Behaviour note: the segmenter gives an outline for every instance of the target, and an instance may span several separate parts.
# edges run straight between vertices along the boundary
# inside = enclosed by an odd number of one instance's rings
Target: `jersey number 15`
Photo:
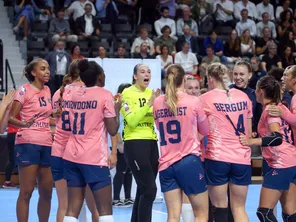
[[[74,115],[74,120],[73,124],[72,131],[73,134],[84,135],[85,131],[84,132],[85,122],[85,118],[86,114],[85,112],[81,113],[80,114],[80,127],[79,131],[77,128],[77,124],[79,115],[79,113],[75,112]],[[62,129],[66,131],[71,131],[71,125],[69,117],[69,112],[67,111],[63,111],[61,116],[62,122]]]

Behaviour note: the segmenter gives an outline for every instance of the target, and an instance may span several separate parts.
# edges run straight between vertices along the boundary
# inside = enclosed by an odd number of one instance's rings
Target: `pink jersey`
[[[56,122],[56,127],[53,144],[52,145],[52,150],[51,155],[54,156],[59,157],[63,157],[63,154],[71,133],[70,125],[64,124],[63,123],[63,118],[65,118],[65,113],[61,112],[63,113],[59,116],[55,118]],[[58,109],[59,107],[60,90],[57,90],[54,95],[52,99],[52,104],[54,114]],[[78,86],[82,86],[82,83],[80,84],[76,82],[65,87],[64,94],[63,92],[63,97],[67,97],[68,93],[72,91],[70,90]],[[62,99],[62,107],[66,100]]]
[[[267,162],[270,167],[275,168],[286,168],[296,166],[296,147],[292,145],[291,132],[289,125],[283,120],[279,117],[272,117],[267,114],[266,109],[262,113],[261,118],[258,124],[258,132],[261,137],[267,136],[271,134],[269,130],[269,125],[273,123],[278,123],[280,126],[280,131],[283,137],[283,141],[282,144],[278,146],[262,147],[262,154],[264,158]],[[282,109],[287,109],[284,105],[280,104],[278,106]]]
[[[22,121],[28,121],[34,118],[35,122],[28,128],[20,128],[16,136],[15,144],[35,144],[45,146],[52,146],[52,137],[50,129],[49,117],[52,113],[51,98],[51,94],[49,89],[46,85],[42,90],[37,89],[37,88],[30,84],[25,84],[19,88],[15,94],[14,100],[19,102],[23,105],[20,111],[20,116]]]
[[[66,100],[63,105],[64,110],[70,110],[65,115],[63,124],[70,124],[72,132],[66,147],[63,158],[69,161],[82,164],[104,166],[108,166],[108,151],[107,132],[104,120],[106,118],[112,118],[116,116],[114,108],[112,93],[100,87],[79,87],[79,89],[75,90],[68,94],[70,97],[62,97]]]
[[[153,108],[154,117],[157,129],[159,130],[160,136],[160,144],[161,156],[159,159],[159,171],[165,170],[168,167],[189,154],[200,156],[201,151],[200,148],[200,142],[198,132],[198,126],[201,126],[200,131],[207,134],[208,126],[207,118],[203,110],[203,107],[199,98],[182,92],[178,93],[177,116],[174,116],[166,104],[165,99],[165,95],[159,97],[155,100]]]
[[[224,90],[214,89],[200,96],[204,106],[205,112],[209,118],[210,130],[208,137],[208,141],[205,158],[218,161],[241,164],[250,165],[251,163],[251,151],[250,147],[241,145],[239,138],[240,133],[243,133],[248,136],[248,119],[252,119],[252,104],[247,95],[242,91],[235,89],[230,89],[228,93]]]
[[[291,105],[290,109],[293,114],[296,114],[296,96],[295,94],[292,98]],[[295,144],[294,144],[296,147],[296,126],[292,127],[292,129],[294,137]]]

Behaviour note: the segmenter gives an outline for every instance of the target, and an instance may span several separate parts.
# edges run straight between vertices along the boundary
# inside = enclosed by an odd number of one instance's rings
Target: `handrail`
[[[5,59],[5,91],[7,95],[8,89],[8,72],[9,70],[11,80],[12,80],[14,90],[15,88],[16,90],[16,86],[15,82],[11,69],[8,59]]]

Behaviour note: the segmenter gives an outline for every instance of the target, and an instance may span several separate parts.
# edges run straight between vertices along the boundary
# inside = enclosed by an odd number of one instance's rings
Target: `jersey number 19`
[[[168,142],[172,144],[180,143],[181,141],[181,125],[179,121],[175,120],[170,120],[172,121],[168,121],[165,125],[163,122],[159,122],[160,143],[160,146],[166,146]],[[172,136],[172,137],[167,138],[167,141],[165,137],[168,134]]]

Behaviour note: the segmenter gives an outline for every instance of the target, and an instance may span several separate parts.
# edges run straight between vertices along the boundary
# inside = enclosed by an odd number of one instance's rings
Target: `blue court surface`
[[[16,222],[16,215],[15,211],[16,202],[18,194],[18,189],[0,189],[0,213],[1,217],[0,221],[11,222]],[[257,222],[259,221],[256,216],[256,210],[258,206],[261,185],[250,185],[249,189],[247,201],[247,211],[250,221],[251,222]],[[155,203],[153,207],[153,222],[165,222],[167,217],[166,208],[165,203]],[[129,222],[131,214],[131,208],[114,208],[114,216],[115,222],[119,221],[122,222]],[[32,196],[30,206],[30,213],[29,222],[38,222],[37,211],[38,192],[35,190]],[[55,217],[57,209],[58,204],[56,194],[54,189],[52,201],[52,205],[50,217],[50,222],[55,222]],[[279,222],[282,222],[281,215],[281,209],[279,205],[277,207],[277,217]],[[90,214],[88,211],[88,221],[91,222],[90,218]]]

